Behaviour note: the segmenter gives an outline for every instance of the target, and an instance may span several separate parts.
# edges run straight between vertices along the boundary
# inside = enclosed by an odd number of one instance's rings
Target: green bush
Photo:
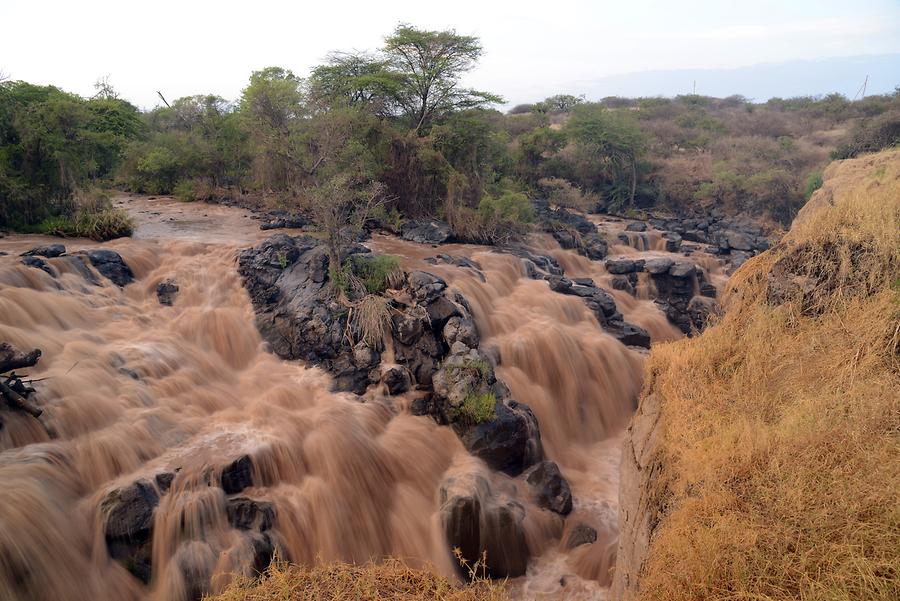
[[[808,176],[804,196],[805,200],[809,200],[814,192],[823,186],[823,171],[820,169],[814,171]]]
[[[175,185],[172,191],[173,195],[178,199],[187,202],[191,202],[197,200],[194,185],[190,180],[182,180]]]
[[[350,260],[352,274],[358,278],[369,294],[382,294],[386,289],[396,287],[404,275],[398,258],[391,255],[378,255],[374,256],[354,255]]]

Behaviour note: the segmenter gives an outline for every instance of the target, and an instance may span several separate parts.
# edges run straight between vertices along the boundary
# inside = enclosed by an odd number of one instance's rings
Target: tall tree
[[[446,114],[457,110],[483,107],[489,104],[503,102],[502,98],[489,93],[461,87],[460,77],[473,68],[483,53],[482,47],[477,37],[458,35],[455,30],[433,31],[420,29],[401,23],[386,40],[383,50],[395,72],[401,77],[402,84],[397,95],[397,102],[410,120],[414,130],[420,135],[424,134],[435,120]]]
[[[390,69],[390,62],[386,59],[364,52],[334,52],[329,55],[326,63],[314,68],[309,79],[309,88],[311,97],[324,110],[336,105],[365,106],[377,114],[384,116],[391,114],[396,107],[395,100],[400,90],[401,77]]]

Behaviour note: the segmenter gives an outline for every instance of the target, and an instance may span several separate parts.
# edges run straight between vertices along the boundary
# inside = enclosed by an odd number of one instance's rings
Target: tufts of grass
[[[492,392],[479,393],[475,392],[470,392],[464,399],[458,410],[460,416],[476,424],[479,424],[491,421],[496,418],[496,395]]]
[[[827,171],[822,192],[831,198],[802,215],[782,244],[746,263],[728,283],[725,316],[701,336],[655,347],[647,365],[645,394],[658,398],[663,432],[656,459],[661,471],[648,494],[658,500],[660,515],[643,568],[638,597],[645,600],[750,599],[892,600],[900,598],[900,382],[900,295],[893,285],[900,269],[900,150],[840,163]],[[889,176],[873,186],[872,171],[885,166]]]
[[[259,579],[237,578],[219,595],[208,597],[206,601],[378,601],[387,600],[406,601],[419,600],[452,601],[509,601],[504,584],[493,582],[473,572],[470,582],[461,585],[439,575],[430,569],[413,569],[397,559],[388,559],[382,562],[354,565],[342,563],[317,564],[313,566],[288,565],[282,562],[274,562]]]
[[[75,208],[72,213],[49,218],[40,223],[37,228],[40,233],[52,235],[89,238],[98,241],[104,241],[116,238],[129,236],[133,233],[134,223],[130,216],[124,211],[113,207],[108,197],[101,192],[95,191],[79,193],[75,203]]]
[[[350,258],[351,271],[360,280],[366,291],[370,294],[382,294],[386,289],[401,287],[404,275],[399,258],[391,255],[378,255],[372,256],[356,255]]]
[[[377,349],[382,347],[385,334],[390,326],[390,302],[387,298],[372,294],[368,294],[354,304],[351,309],[349,320],[349,326],[356,340],[365,342],[370,348]]]

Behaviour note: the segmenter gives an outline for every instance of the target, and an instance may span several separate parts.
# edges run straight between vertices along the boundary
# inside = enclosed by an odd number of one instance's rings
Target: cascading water
[[[105,280],[98,286],[88,284],[70,256],[46,260],[56,277],[20,263],[15,255],[49,239],[13,235],[0,243],[0,302],[0,339],[21,348],[41,348],[45,356],[28,377],[40,378],[38,398],[57,436],[51,439],[40,423],[27,415],[4,411],[0,448],[0,599],[181,600],[196,594],[197,582],[219,591],[253,552],[255,539],[230,525],[225,491],[214,485],[225,466],[244,455],[253,456],[253,485],[240,494],[273,504],[277,515],[271,542],[293,561],[340,560],[362,562],[393,554],[417,566],[432,565],[448,575],[454,572],[438,517],[437,488],[446,475],[480,462],[467,453],[451,429],[408,413],[405,400],[329,393],[330,378],[318,369],[283,361],[267,352],[254,324],[255,315],[234,267],[235,251],[265,237],[243,211],[222,207],[133,199],[127,205],[139,221],[135,239],[109,243],[134,271],[136,283],[121,289]],[[603,596],[615,550],[619,435],[635,406],[641,383],[642,356],[605,333],[580,299],[551,292],[545,282],[524,278],[518,258],[463,244],[441,247],[440,252],[465,255],[481,264],[485,282],[466,269],[422,263],[435,249],[376,235],[370,247],[403,257],[406,268],[426,268],[459,289],[470,302],[485,347],[494,345],[503,359],[497,373],[517,400],[530,405],[538,419],[546,455],[557,463],[572,487],[575,505],[566,527],[585,522],[598,532],[597,543],[565,550],[557,523],[535,518],[528,521],[528,545],[537,550],[527,575],[512,584],[522,597]],[[152,517],[152,580],[145,586],[109,557],[99,508],[110,491],[142,479],[160,490],[159,474],[175,475]],[[680,334],[650,302],[616,291],[616,300],[627,319],[645,327],[657,341],[675,338]],[[603,266],[537,238],[571,274],[606,282]],[[157,302],[156,284],[171,277],[180,288],[174,307]],[[520,484],[505,475],[491,474],[493,481],[512,490]],[[96,244],[68,240],[69,253]]]

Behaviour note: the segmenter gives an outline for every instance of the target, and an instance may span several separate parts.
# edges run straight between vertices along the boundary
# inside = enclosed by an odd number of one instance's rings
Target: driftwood
[[[28,396],[35,391],[23,381],[13,370],[34,366],[41,357],[41,350],[35,349],[28,353],[23,353],[11,345],[5,342],[0,344],[0,373],[12,372],[5,376],[5,381],[0,378],[0,396],[11,406],[25,411],[37,419],[42,414],[42,410],[29,400]]]
[[[8,343],[2,342],[0,345],[0,374],[2,374],[17,369],[34,366],[40,358],[42,353],[38,348],[28,353],[23,353]]]

